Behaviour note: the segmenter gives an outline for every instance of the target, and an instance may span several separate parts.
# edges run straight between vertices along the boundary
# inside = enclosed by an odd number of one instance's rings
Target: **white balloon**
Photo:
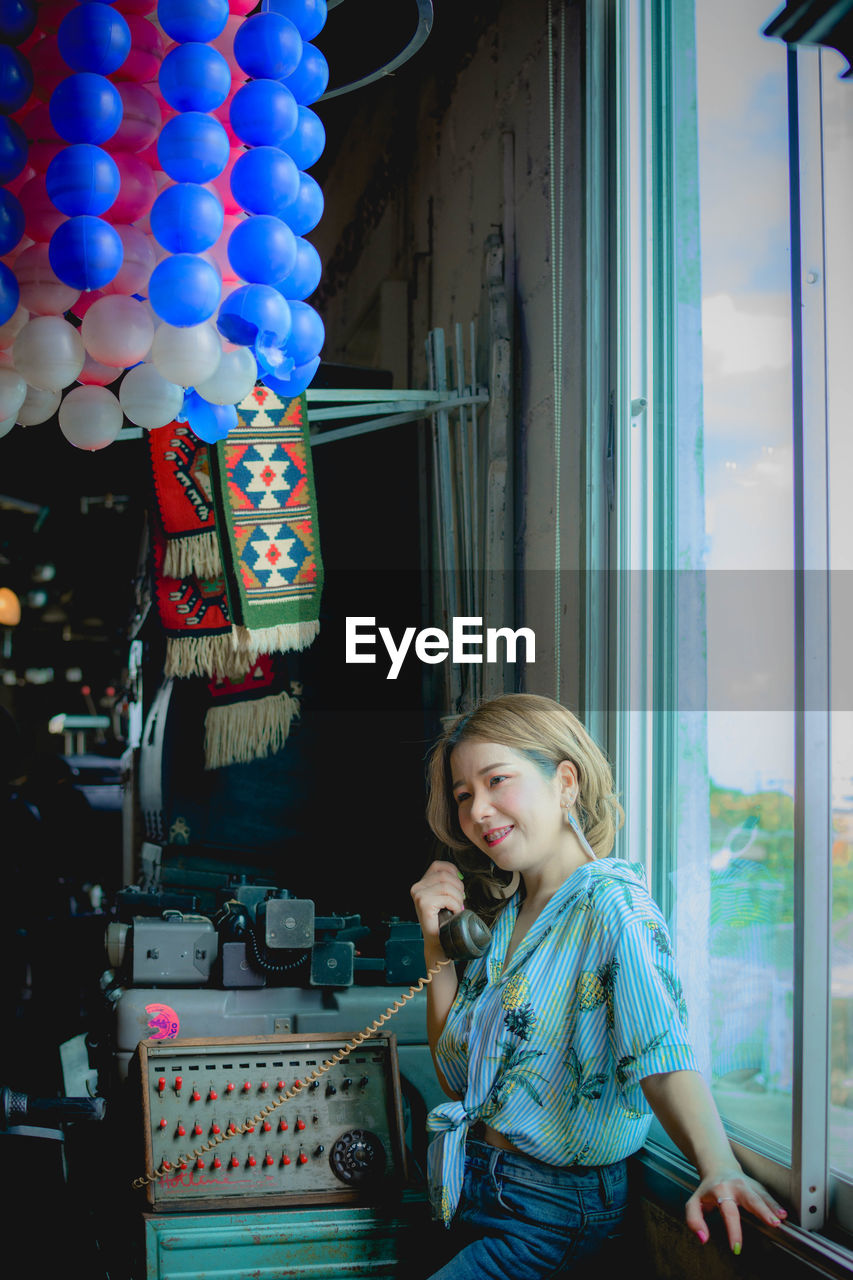
[[[61,401],[61,392],[29,386],[25,399],[16,416],[16,422],[25,427],[40,424],[51,418],[58,408]]]
[[[183,387],[195,386],[211,378],[218,367],[222,355],[219,335],[214,325],[209,322],[187,327],[176,327],[164,322],[156,330],[151,350],[151,361],[165,380]]]
[[[140,301],[125,295],[118,294],[101,297],[87,311],[81,325],[81,335],[85,349],[99,363],[121,369],[130,368],[148,355],[154,336],[154,326],[146,309]]]
[[[10,347],[17,335],[30,318],[30,313],[26,308],[19,304],[12,316],[0,327],[0,348]]]
[[[0,421],[0,438],[1,438],[8,434],[15,425],[15,417],[13,417]]]
[[[195,389],[201,397],[210,403],[219,405],[238,404],[253,388],[257,380],[257,361],[248,346],[237,346],[232,349],[223,351],[218,368],[212,377],[203,383],[196,384]]]
[[[21,330],[14,341],[13,352],[15,367],[30,386],[58,392],[75,381],[83,367],[86,355],[82,339],[77,329],[60,315],[34,316]]]
[[[166,425],[175,419],[183,404],[184,387],[165,380],[153,364],[143,363],[129,370],[122,381],[119,391],[119,399],[124,413],[131,422],[144,428],[153,429]]]
[[[74,387],[63,399],[58,416],[60,429],[65,437],[76,447],[89,451],[95,451],[105,447],[115,440],[123,426],[123,413],[117,397],[106,388],[94,385]]]
[[[23,403],[27,392],[27,382],[15,369],[0,368],[0,419],[6,420],[11,417],[13,425],[18,411]]]
[[[93,359],[91,355],[87,352],[83,368],[78,376],[77,381],[82,384],[107,386],[116,380],[122,372],[119,368],[103,364]]]

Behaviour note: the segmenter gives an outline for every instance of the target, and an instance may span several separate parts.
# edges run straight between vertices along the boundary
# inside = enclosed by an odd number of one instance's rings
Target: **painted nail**
[[[464,875],[462,871],[460,870],[459,869],[457,873],[460,880],[464,880]]]
[[[707,1232],[701,1231],[697,1233],[699,1241],[703,1244],[705,1244],[709,1238]]]
[[[732,1251],[736,1256],[740,1256],[742,1246],[740,1242],[736,1242],[732,1247]]]

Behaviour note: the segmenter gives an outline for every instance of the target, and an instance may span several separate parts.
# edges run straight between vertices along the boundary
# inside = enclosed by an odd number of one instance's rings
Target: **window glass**
[[[793,864],[794,836],[792,350],[786,53],[783,44],[760,35],[768,16],[766,0],[701,0],[695,5],[702,316],[704,547],[707,665],[707,752],[710,834],[707,864],[709,909],[707,991],[702,1020],[713,1092],[723,1117],[754,1144],[784,1156],[790,1150],[793,1043]]]

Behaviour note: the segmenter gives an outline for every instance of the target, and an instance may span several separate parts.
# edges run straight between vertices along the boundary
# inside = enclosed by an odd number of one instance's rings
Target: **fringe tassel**
[[[299,701],[285,692],[265,698],[246,700],[225,706],[211,708],[206,714],[204,744],[206,771],[236,763],[243,763],[272,754],[282,749],[288,736],[291,720],[300,714]]]
[[[166,640],[165,673],[167,677],[184,678],[203,676],[211,679],[217,675],[236,681],[245,679],[252,664],[252,656],[235,650],[230,633],[216,636],[200,636]]]
[[[261,653],[285,652],[304,649],[310,645],[319,633],[320,627],[319,619],[258,629],[252,629],[242,626],[233,626],[232,631],[232,643],[237,652],[254,657]]]
[[[182,579],[194,574],[201,577],[215,577],[223,571],[218,539],[215,531],[206,531],[190,538],[172,538],[167,540],[163,565],[163,572],[165,576]]]

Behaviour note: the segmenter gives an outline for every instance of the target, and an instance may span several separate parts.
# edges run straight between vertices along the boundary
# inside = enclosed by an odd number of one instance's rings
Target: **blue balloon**
[[[108,140],[118,129],[123,117],[123,104],[118,90],[105,76],[90,72],[78,72],[67,77],[56,86],[50,97],[49,112],[52,125],[61,138],[70,143],[87,143],[99,144]]]
[[[35,0],[4,0],[0,7],[0,42],[10,45],[17,45],[25,41],[35,28],[37,17],[37,8]]]
[[[296,262],[292,271],[274,287],[288,300],[304,300],[313,293],[320,283],[322,272],[322,266],[319,253],[310,242],[301,237],[296,237]]]
[[[293,360],[295,366],[300,366],[319,354],[325,340],[325,331],[322,319],[314,308],[305,302],[295,300],[290,302],[292,322],[290,334],[285,345],[285,354]]]
[[[257,79],[248,82],[236,91],[229,109],[230,124],[235,134],[246,144],[252,146],[279,146],[295,131],[298,120],[298,109],[296,101],[291,92],[280,81],[269,79]]]
[[[192,111],[209,112],[220,106],[226,99],[231,88],[231,70],[226,60],[218,50],[208,45],[197,42],[187,42],[172,49],[162,61],[158,78],[159,88],[167,103],[179,112]]]
[[[320,220],[324,209],[324,199],[322,190],[314,178],[303,172],[299,173],[299,191],[295,201],[283,211],[281,216],[287,223],[295,235],[305,235],[316,227]]]
[[[261,379],[263,383],[283,399],[291,399],[301,394],[310,384],[313,379],[320,364],[320,357],[316,356],[304,364],[293,367],[289,374],[278,376],[274,374],[264,374]]]
[[[180,418],[186,421],[195,435],[204,442],[212,444],[227,437],[228,433],[237,425],[237,412],[235,404],[223,405],[213,404],[205,400],[193,389],[189,389],[185,395]]]
[[[191,42],[209,43],[224,31],[229,14],[228,0],[159,0],[156,15],[160,25],[166,34],[178,43]]]
[[[0,47],[0,114],[11,115],[26,103],[32,91],[33,83],[33,73],[29,60],[15,48],[3,43]]]
[[[96,290],[110,282],[118,272],[123,262],[123,246],[118,232],[101,218],[91,215],[79,215],[67,219],[57,227],[50,240],[48,254],[51,267],[59,279],[71,287],[81,290]]]
[[[179,183],[163,189],[154,202],[150,215],[151,231],[160,244],[171,253],[199,253],[211,247],[220,236],[224,222],[223,206],[217,196],[206,187],[192,183]]]
[[[281,143],[281,147],[295,162],[298,168],[304,171],[312,166],[319,158],[324,150],[326,139],[325,128],[316,113],[308,107],[299,104],[298,109],[298,123],[293,133]]]
[[[300,61],[296,69],[289,75],[281,77],[296,99],[297,103],[308,105],[318,100],[326,90],[329,79],[329,67],[326,59],[319,49],[309,43],[305,43]]]
[[[177,114],[162,127],[157,144],[158,159],[163,170],[176,182],[208,183],[224,171],[229,158],[229,140],[225,129],[215,117],[195,110]]]
[[[22,172],[26,164],[28,152],[28,144],[26,136],[18,123],[13,120],[0,117],[0,184],[6,185]]]
[[[18,306],[20,294],[18,282],[12,270],[4,263],[0,263],[0,324],[5,324],[15,312]]]
[[[79,4],[70,10],[61,21],[57,35],[59,50],[66,64],[75,71],[87,71],[108,75],[117,70],[126,60],[131,48],[131,34],[129,26],[124,17],[109,5],[97,1]]]
[[[17,245],[24,233],[25,221],[24,210],[17,196],[4,188],[0,187],[0,256],[7,254]]]
[[[274,13],[259,13],[246,18],[237,29],[234,40],[234,57],[239,65],[251,79],[265,78],[281,80],[295,72],[301,60],[303,43],[297,28],[289,19]]]
[[[297,27],[303,40],[312,40],[322,29],[327,19],[327,0],[263,0],[262,11],[278,13],[290,19]]]
[[[260,284],[249,284],[237,288],[222,302],[216,323],[219,331],[226,340],[237,345],[251,346],[255,354],[268,353],[259,357],[266,369],[280,364],[283,358],[283,348],[290,331],[292,322],[289,303],[271,286]]]
[[[149,301],[157,315],[167,323],[177,327],[190,327],[201,323],[213,316],[219,304],[221,296],[221,280],[215,268],[206,260],[192,253],[176,253],[168,256],[157,265],[151,275],[148,288]]]
[[[261,146],[248,149],[237,159],[231,171],[230,182],[232,194],[243,209],[253,214],[271,214],[280,216],[284,209],[294,201],[299,193],[300,186],[298,169],[292,158],[279,148],[270,146]]]
[[[46,187],[49,198],[59,211],[69,216],[84,214],[98,215],[104,213],[114,202],[119,193],[120,174],[114,159],[102,148],[86,143],[69,146],[58,152],[50,163],[46,172]]]
[[[247,282],[274,285],[292,270],[296,260],[295,236],[285,222],[272,215],[255,215],[239,222],[232,231],[228,240],[227,253],[230,264],[237,275]]]

